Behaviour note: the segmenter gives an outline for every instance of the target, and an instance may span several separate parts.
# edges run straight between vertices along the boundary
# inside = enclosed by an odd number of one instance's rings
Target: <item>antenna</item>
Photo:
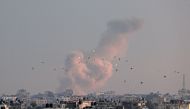
[[[183,74],[183,89],[185,89],[185,74]]]

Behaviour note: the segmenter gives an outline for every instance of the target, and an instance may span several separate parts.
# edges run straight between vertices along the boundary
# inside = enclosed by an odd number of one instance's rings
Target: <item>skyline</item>
[[[64,67],[64,62],[68,54],[75,50],[90,51],[97,47],[102,37],[102,35],[106,30],[107,23],[112,20],[138,18],[143,20],[143,27],[128,38],[127,52],[119,66],[119,72],[113,74],[112,76],[100,90],[113,90],[119,93],[146,93],[159,91],[162,93],[177,93],[177,90],[182,88],[182,74],[186,73],[186,87],[190,90],[189,80],[190,72],[190,57],[189,38],[190,18],[190,1],[186,0],[173,0],[163,1],[165,0],[155,1],[148,0],[140,1],[123,1],[105,0],[100,2],[98,1],[91,1],[83,0],[74,2],[70,1],[18,1],[0,1],[0,49],[1,53],[0,58],[0,94],[5,93],[12,93],[21,88],[27,89],[29,92],[34,93],[47,90],[57,91],[60,85],[60,80],[64,75],[62,68]],[[143,81],[143,86],[139,83]],[[128,62],[124,62],[124,60],[128,60]],[[35,70],[31,70],[33,66]],[[131,67],[135,68],[131,71]],[[166,78],[162,77],[166,74]],[[125,79],[127,83],[123,83]]]

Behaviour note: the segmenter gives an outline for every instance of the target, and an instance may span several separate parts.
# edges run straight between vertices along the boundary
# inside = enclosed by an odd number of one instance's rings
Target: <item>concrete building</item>
[[[49,102],[45,99],[34,99],[30,102],[33,103],[35,103],[35,105],[40,107],[44,106]]]
[[[0,104],[0,109],[9,109],[9,107],[5,104]]]

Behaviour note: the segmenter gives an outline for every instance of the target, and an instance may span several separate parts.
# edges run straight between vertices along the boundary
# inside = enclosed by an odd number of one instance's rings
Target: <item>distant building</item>
[[[186,99],[189,95],[190,97],[190,90],[186,89],[186,83],[185,78],[185,74],[183,74],[182,88],[182,90],[181,88],[178,92],[179,96],[183,99]]]
[[[0,109],[6,109],[4,108],[13,109],[21,109],[22,101],[17,98],[16,95],[3,95],[1,98],[1,99],[0,103],[1,107]]]
[[[48,102],[46,99],[40,98],[42,99],[34,99],[30,102],[35,103],[35,105],[41,107],[45,106]]]
[[[92,105],[92,102],[94,101],[82,101],[81,105],[80,103],[79,105],[79,109],[83,109],[89,107],[93,106]]]
[[[1,98],[2,100],[7,101],[16,101],[17,97],[16,95],[3,95]]]
[[[0,109],[9,109],[9,107],[5,104],[0,104]]]

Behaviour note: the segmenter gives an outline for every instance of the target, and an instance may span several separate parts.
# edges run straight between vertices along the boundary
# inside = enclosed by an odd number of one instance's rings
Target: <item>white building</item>
[[[9,107],[8,106],[4,104],[0,104],[0,109],[9,109]]]

